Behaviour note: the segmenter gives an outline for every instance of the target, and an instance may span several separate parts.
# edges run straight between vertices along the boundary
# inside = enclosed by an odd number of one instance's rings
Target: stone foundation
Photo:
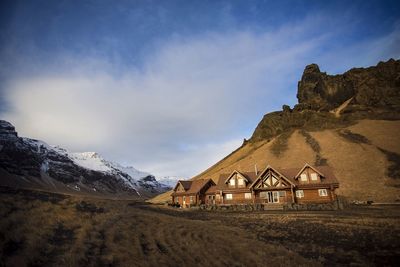
[[[233,204],[211,205],[203,204],[199,206],[199,210],[218,211],[264,211],[273,210],[294,211],[298,210],[300,211],[337,210],[344,209],[344,204],[340,201],[336,201],[328,203],[319,203],[299,204],[295,203],[275,204]]]

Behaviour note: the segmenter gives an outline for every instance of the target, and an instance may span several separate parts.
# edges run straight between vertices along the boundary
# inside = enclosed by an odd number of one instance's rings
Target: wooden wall
[[[319,196],[319,194],[318,189],[302,189],[304,193],[304,197],[302,198],[296,198],[296,202],[301,204],[302,203],[323,203],[330,202],[334,200],[335,200],[335,196],[334,192],[329,189],[325,189],[327,190],[327,196]]]

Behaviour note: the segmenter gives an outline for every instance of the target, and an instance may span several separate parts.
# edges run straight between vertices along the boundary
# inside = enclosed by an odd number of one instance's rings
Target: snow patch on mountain
[[[177,185],[178,180],[187,180],[184,178],[180,177],[180,178],[177,176],[167,176],[163,177],[157,177],[157,180],[161,183],[171,188],[175,187],[176,183]]]
[[[74,161],[74,163],[84,168],[103,172],[119,176],[126,184],[135,189],[145,188],[154,191],[163,190],[167,190],[170,186],[160,182],[156,180],[154,176],[149,173],[140,171],[131,166],[126,167],[114,162],[108,161],[101,157],[98,153],[94,152],[84,152],[82,153],[69,153],[70,159]]]

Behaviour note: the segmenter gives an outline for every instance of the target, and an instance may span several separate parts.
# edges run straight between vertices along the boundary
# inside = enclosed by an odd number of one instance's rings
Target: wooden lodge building
[[[300,204],[309,203],[326,203],[335,201],[336,197],[335,190],[340,186],[331,169],[326,166],[321,166],[316,168],[306,163],[301,169],[278,169],[268,166],[262,171],[258,173],[254,172],[242,172],[235,170],[229,174],[221,174],[216,185],[211,179],[202,179],[191,181],[179,181],[173,190],[172,197],[172,202],[178,204],[182,207],[188,207],[202,204],[215,205],[244,204],[253,204],[262,203],[275,204],[296,203]]]

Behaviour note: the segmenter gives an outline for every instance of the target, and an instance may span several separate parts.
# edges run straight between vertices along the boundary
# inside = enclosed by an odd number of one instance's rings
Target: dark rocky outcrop
[[[366,68],[354,68],[340,75],[330,75],[320,71],[319,66],[315,64],[307,65],[298,84],[297,98],[299,103],[292,109],[285,104],[281,111],[272,112],[265,115],[258,125],[249,141],[252,142],[269,139],[287,130],[299,128],[310,130],[315,130],[339,127],[348,125],[365,118],[374,119],[400,119],[400,67],[400,60],[391,59],[386,62],[380,62],[377,66]]]
[[[308,109],[328,111],[338,107],[345,101],[354,96],[351,104],[369,107],[396,108],[400,108],[400,61],[391,59],[386,62],[380,62],[377,66],[366,68],[355,68],[348,71],[343,74],[332,76],[320,71],[318,65],[314,64],[308,65],[305,69],[302,78],[298,84],[298,90],[297,97],[300,104],[295,107],[298,109]]]

